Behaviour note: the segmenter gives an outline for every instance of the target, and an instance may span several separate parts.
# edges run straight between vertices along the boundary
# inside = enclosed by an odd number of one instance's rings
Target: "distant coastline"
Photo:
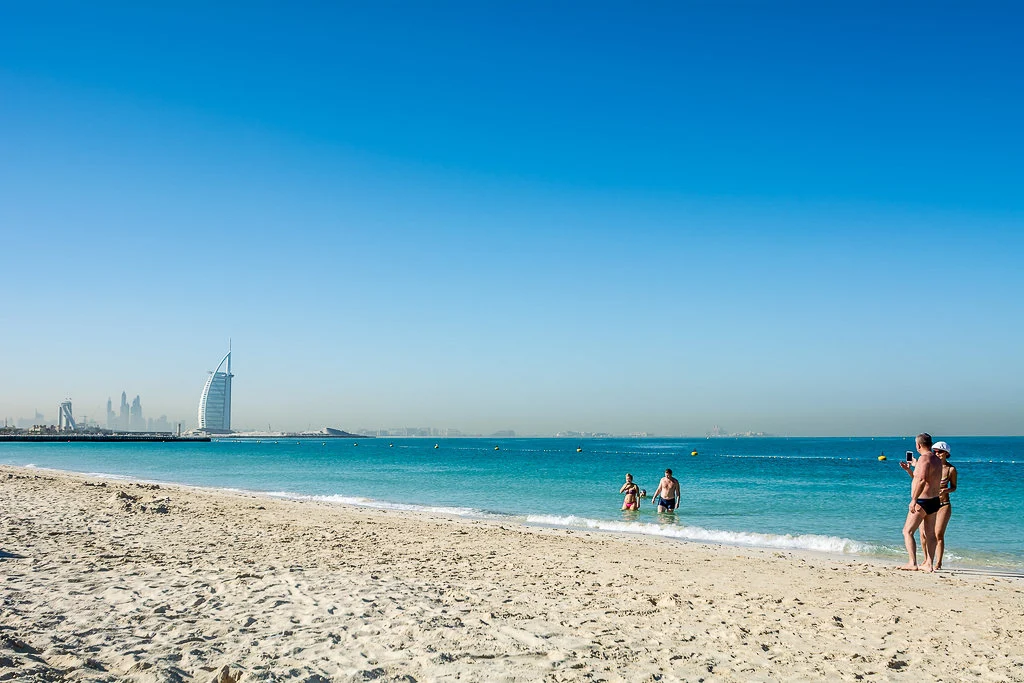
[[[67,433],[63,434],[0,434],[0,442],[140,442],[210,442],[211,438],[207,436],[176,436],[172,434],[84,434]]]

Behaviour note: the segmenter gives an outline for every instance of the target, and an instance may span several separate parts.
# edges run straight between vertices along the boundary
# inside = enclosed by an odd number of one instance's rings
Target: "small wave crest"
[[[464,517],[469,516],[483,516],[483,512],[474,508],[462,507],[437,506],[397,503],[355,496],[331,495],[305,495],[286,492],[266,492],[266,496],[299,500],[308,500],[347,505],[380,509],[432,513]]]
[[[784,549],[795,549],[842,554],[875,554],[882,549],[874,545],[840,537],[809,534],[797,535],[784,535],[707,529],[695,526],[602,520],[573,516],[530,515],[526,517],[527,523],[564,527],[586,528],[604,531],[630,533],[725,544]]]
[[[84,476],[95,478],[110,480],[127,481],[138,481],[136,478],[128,475],[124,475],[101,472],[86,472]]]

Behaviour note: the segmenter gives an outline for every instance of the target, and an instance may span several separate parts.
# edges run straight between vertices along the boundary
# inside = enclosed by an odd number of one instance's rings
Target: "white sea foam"
[[[263,495],[275,497],[299,500],[311,500],[362,507],[390,510],[421,512],[457,516],[484,516],[483,512],[474,508],[420,505],[388,502],[364,497],[335,495],[304,495],[285,492],[268,492]]]
[[[602,520],[574,516],[530,515],[525,518],[528,523],[565,527],[584,528],[613,532],[620,532],[726,544],[785,549],[799,549],[842,554],[875,554],[884,549],[873,545],[841,537],[808,534],[798,535],[784,535],[716,530],[694,526]]]

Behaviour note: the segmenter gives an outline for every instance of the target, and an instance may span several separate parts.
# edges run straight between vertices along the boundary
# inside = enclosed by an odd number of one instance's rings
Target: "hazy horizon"
[[[1022,256],[1024,249],[1024,93],[1013,87],[1024,49],[1016,34],[1024,10],[1007,6],[902,8],[740,4],[556,6],[449,3],[331,8],[209,6],[199,10],[46,2],[0,8],[0,371],[0,417],[54,416],[62,399],[103,425],[106,399],[140,395],[145,417],[195,422],[199,391],[233,340],[233,428],[432,427],[470,433],[575,431],[697,436],[713,429],[795,436],[1024,435]]]

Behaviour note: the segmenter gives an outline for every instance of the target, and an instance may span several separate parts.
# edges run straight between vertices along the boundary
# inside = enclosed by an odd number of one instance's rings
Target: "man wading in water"
[[[659,513],[674,511],[677,507],[680,494],[679,481],[672,476],[672,469],[665,469],[665,475],[661,480],[657,489],[654,494],[654,503],[657,505]]]

